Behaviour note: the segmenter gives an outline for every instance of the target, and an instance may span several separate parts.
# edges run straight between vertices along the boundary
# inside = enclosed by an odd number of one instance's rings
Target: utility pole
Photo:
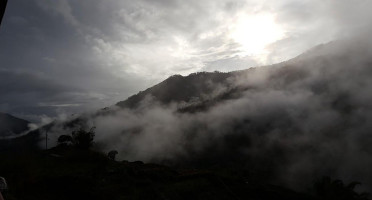
[[[47,129],[45,133],[46,135],[46,141],[45,139],[46,145],[46,150],[48,150],[48,131]]]

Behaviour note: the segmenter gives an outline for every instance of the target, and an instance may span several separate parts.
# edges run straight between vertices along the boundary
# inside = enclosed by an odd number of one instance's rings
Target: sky
[[[0,30],[0,112],[6,112],[38,123],[48,117],[60,117],[110,106],[175,74],[187,75],[194,72],[207,71],[231,71],[281,62],[292,58],[317,45],[371,31],[372,14],[369,10],[372,6],[372,2],[367,0],[350,1],[346,0],[268,0],[264,1],[242,0],[134,0],[83,0],[79,1],[69,0],[10,0]]]

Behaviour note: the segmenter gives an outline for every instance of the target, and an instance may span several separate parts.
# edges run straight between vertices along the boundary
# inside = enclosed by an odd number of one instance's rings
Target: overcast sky
[[[62,114],[77,113],[109,106],[157,83],[173,74],[187,74],[200,71],[230,71],[279,62],[289,59],[316,45],[368,31],[370,27],[372,1],[366,0],[265,0],[134,0],[10,0],[0,30],[0,112],[7,112],[34,121],[39,121],[42,115],[53,117]]]

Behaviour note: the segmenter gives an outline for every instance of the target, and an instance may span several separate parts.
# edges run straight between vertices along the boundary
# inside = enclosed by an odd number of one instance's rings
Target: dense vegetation
[[[42,151],[4,151],[0,153],[1,161],[0,169],[1,175],[7,178],[10,190],[5,191],[4,195],[7,200],[26,199],[24,200],[71,199],[156,199],[254,199],[260,200],[271,199],[284,199],[292,200],[305,199],[311,200],[320,199],[329,200],[333,199],[344,200],[367,200],[368,195],[364,193],[359,194],[353,190],[359,183],[355,182],[345,185],[339,180],[332,180],[328,177],[324,177],[315,183],[313,188],[309,188],[308,194],[298,193],[283,187],[273,185],[266,182],[262,175],[245,167],[241,168],[233,165],[229,166],[211,166],[199,169],[187,168],[180,166],[172,168],[156,164],[145,164],[140,161],[133,162],[123,161],[115,161],[115,156],[119,153],[115,150],[110,151],[107,155],[91,150],[95,134],[93,127],[88,131],[79,128],[70,135],[61,135],[58,139],[58,146],[51,149]]]
[[[61,146],[47,151],[33,152],[1,153],[2,161],[0,167],[1,174],[7,178],[10,189],[4,193],[5,199],[9,200],[22,199],[28,200],[59,199],[295,199],[314,199],[314,196],[300,194],[284,188],[267,184],[251,178],[247,170],[237,169],[205,169],[201,170],[191,169],[172,169],[164,166],[153,164],[144,164],[140,162],[114,161],[103,154],[94,151],[77,149],[70,146]]]

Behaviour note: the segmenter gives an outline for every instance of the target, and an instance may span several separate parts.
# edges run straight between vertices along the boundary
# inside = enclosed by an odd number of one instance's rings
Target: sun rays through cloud
[[[258,55],[267,53],[266,46],[272,43],[284,38],[285,34],[285,30],[281,26],[275,22],[275,18],[273,14],[264,13],[266,14],[249,15],[243,14],[239,16],[236,23],[231,26],[229,35],[231,39],[240,45],[240,55],[244,56],[251,55]]]

